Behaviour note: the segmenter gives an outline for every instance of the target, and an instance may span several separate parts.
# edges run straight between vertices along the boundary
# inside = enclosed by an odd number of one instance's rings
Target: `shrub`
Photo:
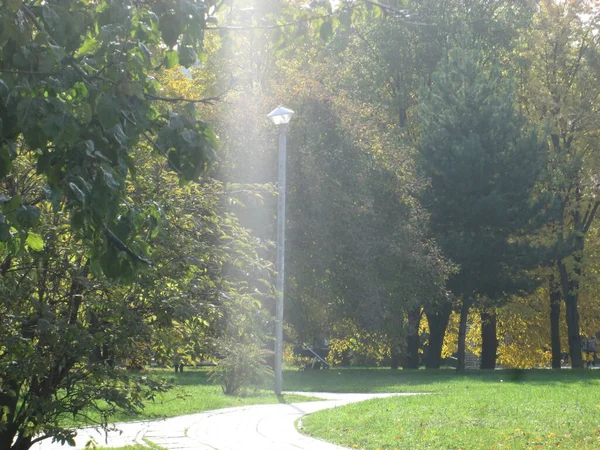
[[[229,340],[231,341],[222,341],[218,343],[221,358],[215,367],[210,371],[210,379],[221,384],[224,395],[246,395],[249,386],[261,384],[274,374],[271,367],[267,365],[267,358],[274,352],[259,347],[254,344],[246,344]]]

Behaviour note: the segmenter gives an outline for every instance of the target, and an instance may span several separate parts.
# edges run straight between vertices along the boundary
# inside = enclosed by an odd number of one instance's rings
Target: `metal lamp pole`
[[[283,388],[282,372],[283,354],[283,322],[284,300],[285,260],[285,217],[286,195],[286,156],[287,130],[288,124],[294,112],[280,106],[270,113],[268,116],[279,128],[278,147],[278,191],[277,214],[277,247],[276,262],[277,278],[276,282],[277,296],[276,302],[275,343],[275,359],[274,363],[275,381],[274,391],[276,395],[281,395]]]

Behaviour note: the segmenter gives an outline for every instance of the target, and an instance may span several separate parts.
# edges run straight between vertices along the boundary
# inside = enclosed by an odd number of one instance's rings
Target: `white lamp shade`
[[[280,125],[289,123],[294,112],[294,111],[280,106],[268,114],[268,118],[276,125]]]

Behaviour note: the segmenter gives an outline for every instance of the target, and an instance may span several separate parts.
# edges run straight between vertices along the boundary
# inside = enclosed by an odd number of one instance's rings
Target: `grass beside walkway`
[[[286,395],[278,397],[273,394],[272,389],[265,386],[260,389],[254,389],[244,396],[227,396],[222,393],[221,387],[209,381],[207,371],[203,369],[189,369],[183,373],[176,373],[166,370],[152,370],[151,375],[157,377],[163,377],[169,379],[173,384],[173,388],[166,392],[157,394],[154,400],[146,402],[143,410],[134,415],[118,414],[112,417],[112,422],[121,422],[167,418],[223,408],[259,404],[288,403],[313,400],[310,396]],[[90,410],[89,415],[91,420],[87,422],[78,422],[74,423],[67,418],[67,425],[76,426],[95,425],[99,417]]]
[[[382,449],[508,449],[565,448],[600,449],[600,371],[555,371],[547,370],[525,371],[476,371],[459,374],[449,370],[436,371],[334,370],[300,374],[289,374],[286,378],[286,389],[299,389],[303,386],[315,391],[322,390],[341,392],[430,392],[430,395],[381,399],[318,412],[303,419],[302,426],[305,433],[343,446],[368,450]]]
[[[149,447],[148,446],[136,445],[130,445],[128,446],[116,448],[110,448],[102,447],[102,450],[167,450],[162,447],[157,446],[153,445]]]

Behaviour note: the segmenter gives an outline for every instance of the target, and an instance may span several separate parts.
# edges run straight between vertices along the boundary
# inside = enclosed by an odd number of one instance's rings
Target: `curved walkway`
[[[258,405],[230,408],[154,421],[119,423],[106,434],[101,430],[90,428],[80,429],[76,441],[77,447],[63,447],[56,443],[42,442],[40,446],[34,446],[34,450],[63,450],[67,448],[84,449],[85,445],[90,439],[94,439],[98,446],[118,447],[137,443],[145,445],[145,439],[169,450],[236,450],[245,449],[268,450],[339,450],[341,447],[302,435],[295,428],[295,421],[302,416],[324,409],[340,406],[369,399],[411,394],[344,394],[322,393],[297,393],[322,398],[320,401],[286,404]]]

